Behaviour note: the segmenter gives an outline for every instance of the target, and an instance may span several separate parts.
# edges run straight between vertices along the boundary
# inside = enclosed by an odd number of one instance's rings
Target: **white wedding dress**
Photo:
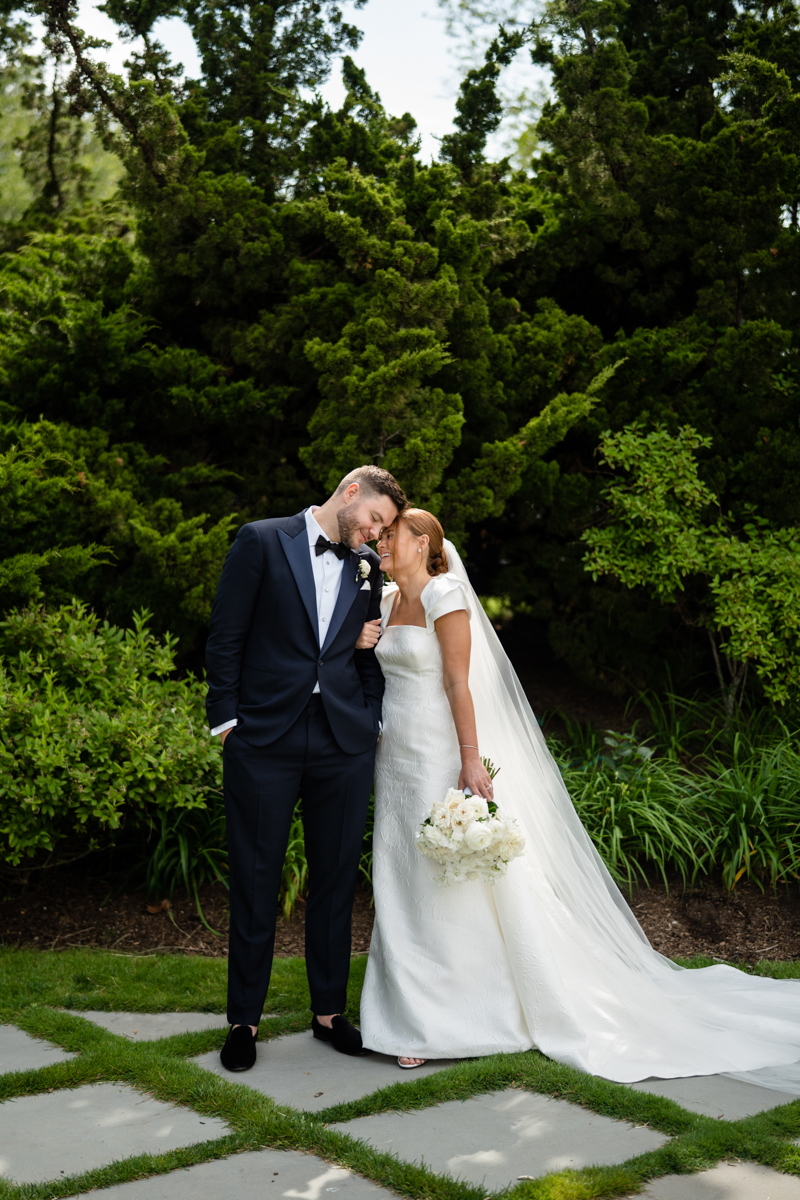
[[[384,630],[376,650],[386,680],[382,733],[377,752],[373,857],[375,924],[361,1003],[361,1029],[365,1046],[390,1055],[430,1058],[468,1057],[537,1048],[552,1059],[618,1082],[723,1073],[800,1095],[800,982],[755,977],[723,965],[687,971],[653,950],[580,823],[513,669],[478,601],[454,547],[447,543],[450,572],[432,579],[421,594],[428,627],[386,626],[397,588],[386,586],[382,610]],[[470,678],[481,751],[502,768],[494,783],[496,803],[523,826],[527,849],[495,886],[471,882],[446,887],[433,882],[435,866],[417,851],[413,837],[435,801],[457,782],[461,763],[456,734],[442,679],[442,660],[433,622],[444,613],[463,608],[469,613],[472,635]]]

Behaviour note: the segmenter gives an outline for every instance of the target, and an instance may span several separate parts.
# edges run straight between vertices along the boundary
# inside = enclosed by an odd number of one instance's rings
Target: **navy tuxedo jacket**
[[[384,682],[374,651],[353,649],[365,621],[379,617],[383,578],[376,553],[364,545],[344,558],[340,589],[323,647],[319,646],[316,594],[304,512],[290,517],[257,521],[241,526],[227,556],[213,606],[206,655],[208,693],[206,705],[210,728],[237,717],[237,735],[252,745],[269,745],[281,737],[299,717],[319,679],[322,702],[337,744],[345,753],[358,755],[377,743]],[[358,566],[363,559],[370,565],[369,578],[363,580]]]

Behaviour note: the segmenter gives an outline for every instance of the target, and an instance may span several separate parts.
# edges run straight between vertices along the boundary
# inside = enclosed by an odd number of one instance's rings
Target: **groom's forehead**
[[[385,524],[391,524],[397,516],[397,508],[393,500],[384,493],[374,493],[362,494],[361,498],[368,507],[375,512],[381,515],[384,520]]]

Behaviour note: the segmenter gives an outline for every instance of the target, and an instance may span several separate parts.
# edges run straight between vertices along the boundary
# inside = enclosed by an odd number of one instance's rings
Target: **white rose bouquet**
[[[524,853],[525,841],[516,820],[502,816],[495,802],[451,788],[442,801],[436,801],[416,835],[416,844],[420,852],[441,866],[442,872],[436,880],[443,884],[477,880],[493,884],[506,873],[509,862]]]

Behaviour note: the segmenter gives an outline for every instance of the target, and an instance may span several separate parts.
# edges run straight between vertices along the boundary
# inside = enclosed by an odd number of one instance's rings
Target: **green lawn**
[[[565,1099],[603,1114],[660,1130],[672,1139],[663,1148],[614,1167],[557,1172],[502,1194],[518,1200],[584,1200],[639,1192],[649,1179],[668,1173],[698,1171],[725,1159],[748,1159],[800,1176],[800,1149],[788,1140],[800,1136],[800,1100],[742,1122],[725,1122],[692,1114],[669,1100],[645,1094],[552,1063],[537,1052],[486,1058],[463,1063],[423,1079],[405,1079],[362,1100],[311,1114],[278,1105],[251,1089],[201,1070],[190,1058],[221,1045],[222,1034],[212,1030],[137,1045],[81,1019],[80,1010],[133,1011],[224,1011],[225,960],[167,955],[137,956],[96,951],[52,952],[0,949],[0,1019],[80,1054],[77,1059],[38,1070],[0,1076],[2,1099],[101,1081],[122,1081],[164,1101],[180,1103],[227,1121],[233,1134],[166,1155],[139,1156],[87,1174],[38,1185],[17,1186],[0,1181],[0,1200],[45,1200],[156,1174],[240,1151],[267,1147],[305,1150],[353,1170],[403,1196],[450,1200],[483,1200],[486,1190],[455,1182],[377,1152],[347,1136],[327,1130],[327,1123],[392,1109],[410,1110],[513,1086]],[[310,1020],[304,966],[301,959],[277,959],[266,1010],[276,1015],[264,1037],[307,1029]],[[349,1014],[356,1015],[366,958],[354,959],[349,1000]],[[760,963],[755,972],[783,978],[800,977],[800,963]],[[683,965],[704,966],[712,960],[694,959]]]

